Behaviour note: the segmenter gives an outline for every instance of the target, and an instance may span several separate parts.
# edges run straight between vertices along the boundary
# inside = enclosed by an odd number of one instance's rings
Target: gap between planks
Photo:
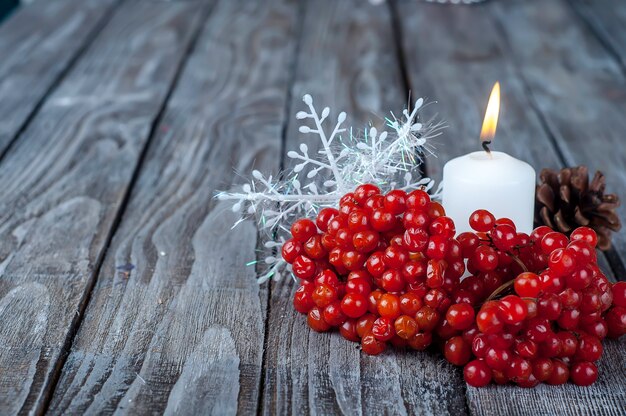
[[[111,19],[114,14],[116,9],[124,0],[115,0],[108,7],[106,11],[99,19],[95,26],[89,32],[84,43],[68,61],[67,64],[45,90],[43,94],[35,103],[33,107],[25,118],[23,122],[13,135],[12,137],[0,152],[0,164],[30,124],[46,101],[61,83],[67,74],[73,69],[75,65],[89,48]],[[36,5],[29,7],[37,7]]]
[[[306,11],[306,1],[299,1],[297,12],[297,31],[294,49],[289,66],[289,80],[286,86],[287,89],[284,110],[284,115],[283,124],[281,128],[280,156],[278,175],[281,177],[285,168],[286,160],[287,134],[290,116],[292,110],[293,89],[296,79],[298,58],[300,51],[303,32],[303,24]],[[259,394],[257,400],[257,407],[256,411],[257,415],[263,414],[265,387],[264,379],[265,380],[267,367],[266,360],[266,355],[268,347],[269,329],[268,324],[272,308],[271,306],[272,288],[271,279],[264,284],[267,286],[264,334],[262,355],[261,360],[261,369],[259,381]],[[278,253],[279,249],[274,249],[274,254]],[[263,241],[258,236],[258,242]],[[258,261],[261,254],[257,254]],[[260,235],[259,229],[256,236]],[[260,297],[262,292],[259,292]]]
[[[40,406],[36,409],[36,413],[42,415],[46,413],[51,402],[70,351],[83,320],[85,312],[90,302],[93,290],[100,274],[103,262],[109,250],[112,239],[117,231],[140,172],[143,166],[145,158],[156,132],[157,127],[159,126],[170,98],[177,85],[184,68],[197,43],[204,26],[205,21],[213,5],[212,0],[202,7],[200,22],[197,26],[176,68],[174,76],[166,94],[151,125],[147,140],[140,153],[137,165],[131,176],[128,188],[123,196],[118,210],[105,239],[104,247],[95,263],[93,277],[88,283],[77,312],[75,320],[70,327],[67,337],[61,349],[60,357],[57,361],[51,374],[50,382]],[[115,13],[109,12],[108,21]],[[106,22],[100,27],[100,31],[106,26]],[[124,0],[118,0],[118,4]],[[92,41],[98,36],[94,36]]]

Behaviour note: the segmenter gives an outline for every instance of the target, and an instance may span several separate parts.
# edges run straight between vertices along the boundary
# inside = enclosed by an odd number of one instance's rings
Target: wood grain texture
[[[245,222],[230,230],[237,217],[226,204],[212,199],[218,189],[228,189],[234,181],[241,182],[233,172],[250,172],[253,166],[266,172],[278,172],[281,138],[296,43],[297,1],[273,0],[258,2],[224,0],[213,6],[204,29],[184,69],[148,151],[119,228],[108,251],[84,319],[63,371],[50,408],[50,414],[103,413],[160,414],[254,414],[258,406],[268,291],[256,284],[254,268],[245,265],[256,257],[257,230],[253,222]]]
[[[408,75],[412,87],[419,96],[425,94],[445,105],[445,114],[449,127],[437,146],[439,158],[427,160],[427,171],[436,177],[440,175],[444,161],[478,148],[477,137],[490,87],[496,79],[503,85],[503,102],[496,140],[493,147],[502,150],[530,163],[537,169],[562,166],[562,162],[528,96],[525,83],[515,69],[515,61],[511,59],[509,48],[500,34],[498,24],[489,15],[487,8],[446,8],[435,5],[419,5],[413,2],[398,3],[398,15],[402,28],[403,50],[406,58]],[[600,380],[591,388],[580,388],[570,385],[559,387],[542,386],[537,389],[522,389],[510,386],[493,386],[483,389],[467,388],[468,405],[473,414],[567,414],[596,413],[617,414],[624,409],[624,385],[619,380],[623,379],[625,355],[622,342],[606,342],[606,354],[600,364]],[[512,13],[503,13],[502,23],[510,25],[515,18]],[[528,27],[515,30],[522,34],[537,29]],[[520,2],[534,5],[540,12],[544,3]],[[605,259],[600,257],[603,268],[610,271]],[[536,73],[542,73],[542,66],[537,66]],[[541,20],[539,11],[534,18]],[[434,43],[427,39],[438,39]]]
[[[0,166],[0,177],[4,180],[0,192],[0,313],[2,320],[0,340],[0,414],[37,413],[43,411],[69,338],[75,329],[110,233],[155,119],[198,22],[198,6],[194,4],[163,4],[140,2],[121,6],[96,41],[43,106],[18,142],[10,149]],[[104,97],[102,91],[121,91],[125,92],[116,97]],[[84,78],[90,78],[91,90],[87,91]],[[129,101],[128,96],[145,98]],[[143,64],[136,59],[143,56]]]
[[[578,18],[565,1],[549,0],[537,6],[515,1],[493,6],[493,15],[505,38],[515,65],[526,86],[533,105],[540,113],[549,132],[556,142],[567,166],[586,164],[592,172],[599,169],[607,175],[607,189],[625,198],[626,192],[626,152],[622,151],[624,143],[623,137],[626,130],[626,80],[619,64],[593,34]],[[618,256],[621,261],[611,261],[615,270],[620,281],[626,276],[626,226],[612,237],[615,249],[608,257]],[[626,203],[618,209],[619,218],[626,219]]]
[[[601,40],[617,58],[620,62],[623,68],[626,69],[626,3],[618,1],[606,0],[570,0],[570,3],[576,12],[590,25],[592,29]]]
[[[293,310],[292,301],[296,286],[290,278],[273,284],[271,294],[262,410],[263,414],[464,414],[465,410],[460,374],[434,353],[402,352],[392,349],[380,356],[372,357],[361,353],[358,344],[348,342],[337,333],[318,334],[310,330],[304,316]],[[370,121],[380,129],[389,110],[400,112],[406,102],[406,92],[401,76],[389,9],[386,5],[376,7],[362,0],[310,1],[306,7],[291,108],[292,115],[303,108],[302,95],[310,92],[319,110],[326,106],[331,108],[329,119],[334,121],[339,111],[347,111],[349,118],[346,125],[362,130]],[[300,141],[306,141],[310,150],[318,146],[314,138],[298,134],[299,122],[292,117],[288,123],[286,151],[295,149]]]
[[[14,139],[45,96],[56,83],[107,18],[117,0],[60,0],[58,1],[45,1],[19,8],[11,17],[0,26],[0,95],[0,115],[0,156]]]

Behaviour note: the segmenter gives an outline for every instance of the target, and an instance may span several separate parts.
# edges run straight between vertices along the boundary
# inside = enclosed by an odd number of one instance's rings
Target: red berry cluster
[[[581,228],[572,234],[572,241],[546,227],[540,227],[530,235],[517,232],[512,220],[500,219],[483,210],[476,211],[469,220],[476,233],[463,233],[455,238],[455,226],[440,204],[432,201],[426,192],[393,190],[384,196],[375,185],[365,184],[341,198],[339,209],[323,208],[315,220],[300,219],[291,226],[292,238],[282,246],[282,255],[302,282],[294,297],[294,309],[306,315],[309,326],[319,333],[337,327],[344,338],[360,343],[364,352],[375,355],[384,351],[388,344],[422,350],[434,342],[443,345],[445,358],[455,365],[465,365],[465,378],[469,384],[477,386],[510,380],[529,387],[543,380],[553,384],[569,378],[577,384],[590,384],[598,374],[594,364],[600,339],[607,335],[620,336],[626,332],[625,284],[610,285],[595,263],[595,235],[592,230]],[[513,286],[518,295],[503,296]],[[535,366],[545,372],[535,374]]]

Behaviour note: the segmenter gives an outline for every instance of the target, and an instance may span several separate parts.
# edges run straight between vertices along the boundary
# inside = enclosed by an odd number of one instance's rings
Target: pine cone
[[[590,183],[586,165],[572,168],[564,168],[559,172],[549,169],[543,169],[540,174],[540,183],[536,189],[535,226],[546,225],[567,235],[579,226],[586,226],[595,230],[598,236],[598,248],[605,251],[611,247],[611,232],[620,230],[621,226],[616,210],[620,203],[619,198],[614,194],[605,194],[605,176],[598,170]]]

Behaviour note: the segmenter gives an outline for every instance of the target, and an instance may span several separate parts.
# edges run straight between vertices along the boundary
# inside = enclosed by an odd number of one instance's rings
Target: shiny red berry
[[[467,364],[464,368],[464,379],[466,383],[473,387],[483,387],[489,384],[491,380],[491,371],[487,364],[482,360],[473,360]]]
[[[307,241],[311,237],[317,233],[317,228],[315,224],[312,220],[306,219],[299,219],[294,222],[291,227],[291,233],[294,239],[303,243]]]
[[[469,223],[470,227],[476,231],[483,232],[489,232],[495,225],[496,220],[494,216],[487,210],[480,209],[473,212],[470,216]]]

